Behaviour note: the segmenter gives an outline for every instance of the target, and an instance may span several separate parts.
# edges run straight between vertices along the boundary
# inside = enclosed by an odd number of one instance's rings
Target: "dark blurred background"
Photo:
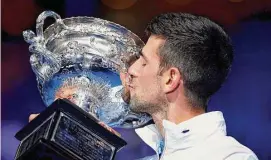
[[[126,27],[138,35],[145,41],[144,29],[148,21],[155,15],[166,12],[186,12],[199,14],[207,16],[224,26],[232,38],[235,49],[235,59],[230,77],[221,90],[211,99],[209,111],[220,110],[224,113],[227,125],[228,134],[234,137],[240,142],[250,148],[256,153],[260,160],[271,160],[271,96],[270,92],[271,88],[271,12],[271,0],[2,0],[1,11],[2,16],[1,19],[1,54],[1,68],[2,74],[1,83],[2,113],[1,117],[2,123],[2,154],[1,159],[6,160],[10,160],[14,158],[15,152],[19,142],[14,138],[14,134],[28,122],[28,117],[30,113],[36,113],[42,111],[45,107],[40,97],[37,87],[34,73],[32,71],[29,62],[28,44],[23,41],[22,31],[28,29],[35,30],[35,20],[40,13],[45,10],[52,10],[60,14],[62,18],[77,16],[92,16],[112,21],[120,24]],[[117,129],[127,141],[129,145],[120,151],[117,155],[116,159],[134,160],[155,153],[137,137],[133,130]],[[54,21],[47,20],[46,25],[52,24]]]

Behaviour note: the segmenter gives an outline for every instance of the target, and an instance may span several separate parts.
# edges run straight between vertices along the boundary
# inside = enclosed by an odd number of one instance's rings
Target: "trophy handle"
[[[56,21],[57,24],[64,28],[68,28],[67,27],[63,22],[60,16],[54,12],[52,11],[43,11],[38,17],[36,21],[36,36],[33,31],[29,30],[27,30],[23,32],[23,36],[26,42],[30,43],[29,50],[32,54],[30,58],[30,63],[34,72],[37,76],[38,80],[42,83],[50,78],[50,75],[52,75],[60,70],[61,66],[61,62],[60,57],[56,54],[54,54],[46,48],[45,43],[43,31],[43,27],[45,19],[48,17],[53,17]]]
[[[61,61],[59,57],[54,54],[52,54],[49,50],[39,45],[33,44],[29,46],[29,51],[33,53],[30,57],[30,63],[32,68],[38,79],[40,83],[42,83],[51,78],[50,75],[52,75],[60,70],[61,66]]]
[[[43,30],[44,26],[44,22],[46,18],[51,17],[55,19],[57,24],[64,28],[68,28],[64,23],[60,16],[56,13],[52,11],[45,11],[41,13],[38,17],[36,21],[36,29],[37,37],[38,37],[42,40],[44,40]]]

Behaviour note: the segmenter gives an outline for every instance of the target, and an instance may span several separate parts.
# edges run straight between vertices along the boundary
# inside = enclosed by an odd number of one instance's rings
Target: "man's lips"
[[[130,84],[128,84],[128,86],[129,90],[133,90],[134,88],[134,86]]]
[[[132,85],[128,85],[129,88],[134,88]]]
[[[130,82],[126,83],[127,86],[133,88],[134,88],[134,87],[133,83],[128,83]]]

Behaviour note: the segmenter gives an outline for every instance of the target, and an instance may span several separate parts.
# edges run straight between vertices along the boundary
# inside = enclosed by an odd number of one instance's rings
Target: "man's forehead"
[[[159,49],[159,47],[160,49],[163,44],[164,46],[165,40],[165,39],[160,36],[152,35],[151,35],[148,40],[146,44],[143,48],[142,50],[143,54],[154,53],[158,53]]]

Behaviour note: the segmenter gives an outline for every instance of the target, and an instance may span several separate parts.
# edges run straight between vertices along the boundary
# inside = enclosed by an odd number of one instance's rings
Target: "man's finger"
[[[119,133],[104,123],[103,122],[99,122],[99,124],[109,131],[118,136],[121,137],[120,133]]]
[[[29,122],[36,118],[39,114],[31,114],[29,117]]]

